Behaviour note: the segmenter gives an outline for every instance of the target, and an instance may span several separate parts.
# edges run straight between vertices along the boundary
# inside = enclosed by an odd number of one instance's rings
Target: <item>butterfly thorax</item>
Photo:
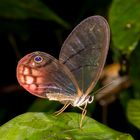
[[[87,95],[89,96],[85,95],[81,95],[83,96],[77,97],[76,98],[72,104],[71,105],[75,107],[79,107],[89,103],[92,103],[94,99],[94,96]]]

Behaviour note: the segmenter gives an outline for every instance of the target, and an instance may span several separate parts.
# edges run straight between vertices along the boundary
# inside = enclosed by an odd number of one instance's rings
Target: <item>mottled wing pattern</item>
[[[35,95],[44,98],[48,98],[51,100],[57,100],[61,101],[66,100],[74,100],[74,95],[76,95],[77,90],[75,84],[74,86],[74,81],[72,81],[71,73],[69,73],[68,69],[62,64],[59,63],[59,61],[50,55],[46,53],[40,52],[34,52],[32,53],[27,55],[20,60],[17,67],[17,78],[19,82],[26,90]],[[38,61],[39,59],[39,62],[35,61],[35,57]]]
[[[93,16],[88,18],[83,21],[73,30],[64,43],[61,50],[59,58],[60,62],[64,64],[68,67],[75,77],[81,90],[84,92],[82,93],[88,94],[91,92],[97,81],[98,80],[102,70],[105,62],[109,44],[110,33],[108,24],[104,18],[100,16]]]

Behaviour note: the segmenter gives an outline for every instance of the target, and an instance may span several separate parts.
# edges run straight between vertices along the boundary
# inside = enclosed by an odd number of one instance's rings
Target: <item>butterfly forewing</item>
[[[76,96],[76,86],[72,83],[74,83],[71,78],[71,72],[69,75],[68,69],[56,59],[50,55],[46,53],[40,52],[34,52],[32,53],[27,55],[20,60],[18,64],[17,71],[17,77],[20,84],[27,90],[31,93],[37,96],[45,98],[47,97],[51,100],[57,100],[61,101],[69,99],[71,101],[75,94]]]
[[[62,47],[59,58],[60,62],[67,66],[72,73],[75,77],[79,86],[83,93],[88,94],[91,92],[97,81],[98,80],[102,70],[105,62],[109,44],[110,33],[108,24],[104,18],[99,16],[93,16],[86,19],[79,24],[71,33],[65,41]]]

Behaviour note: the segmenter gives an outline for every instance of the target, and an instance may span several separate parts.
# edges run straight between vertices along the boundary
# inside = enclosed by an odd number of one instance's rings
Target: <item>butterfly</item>
[[[19,84],[23,87],[29,92],[34,95],[43,98],[48,98],[49,100],[53,100],[58,101],[64,104],[63,108],[57,112],[57,115],[64,111],[69,105],[80,108],[82,111],[82,116],[80,124],[81,128],[83,119],[86,114],[86,108],[87,104],[93,102],[94,96],[89,95],[92,91],[96,84],[101,74],[106,58],[109,46],[110,36],[110,31],[109,26],[105,18],[98,16],[93,16],[89,17],[84,20],[74,28],[63,44],[60,53],[58,60],[49,54],[42,52],[38,51],[30,53],[25,56],[18,62],[17,69],[17,77]]]

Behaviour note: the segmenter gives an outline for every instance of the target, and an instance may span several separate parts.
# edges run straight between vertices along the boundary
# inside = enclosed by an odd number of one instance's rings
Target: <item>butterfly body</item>
[[[103,69],[109,47],[110,33],[109,27],[107,21],[103,17],[99,16],[91,16],[84,20],[79,24],[73,30],[63,44],[60,53],[58,60],[52,56],[46,53],[37,51],[29,54],[22,58],[19,62],[17,68],[17,77],[19,84],[32,94],[42,98],[47,98],[51,100],[59,101],[67,105],[61,111],[61,112],[70,104],[75,107],[78,107],[83,110],[84,116],[86,113],[85,109],[88,103],[92,102],[94,97],[89,95],[91,93],[99,78]],[[80,107],[84,105],[84,109]]]
[[[87,96],[83,95],[79,97],[77,96],[70,96],[64,97],[66,96],[61,95],[61,93],[57,93],[57,96],[55,93],[55,97],[52,93],[52,95],[50,94],[46,94],[48,99],[51,100],[59,101],[63,103],[64,105],[67,101],[68,104],[68,102],[74,107],[80,107],[86,104],[91,103],[92,103],[92,102],[94,98],[93,97],[95,96],[88,96],[90,95]]]

